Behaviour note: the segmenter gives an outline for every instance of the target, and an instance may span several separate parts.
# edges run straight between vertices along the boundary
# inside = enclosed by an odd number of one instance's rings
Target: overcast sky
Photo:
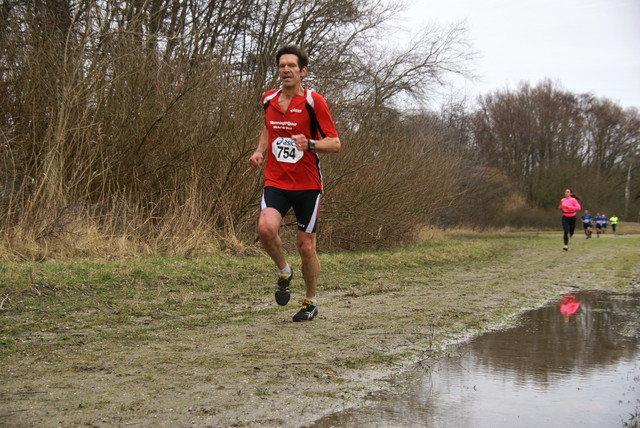
[[[516,90],[520,82],[528,82],[534,85],[547,78],[559,83],[562,89],[576,93],[590,93],[598,97],[605,97],[625,107],[640,107],[640,0],[415,0],[407,14],[409,25],[417,27],[426,23],[447,24],[466,21],[468,36],[479,55],[474,72],[482,79],[477,82],[456,82],[456,89],[466,93],[472,97],[502,89]]]

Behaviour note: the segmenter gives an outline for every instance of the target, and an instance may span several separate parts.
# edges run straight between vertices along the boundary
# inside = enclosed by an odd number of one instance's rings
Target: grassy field
[[[621,223],[619,235],[586,240],[579,230],[564,253],[560,232],[447,232],[421,245],[375,252],[322,254],[319,293],[320,318],[304,325],[290,323],[295,306],[280,308],[272,302],[274,269],[267,257],[170,258],[161,256],[121,260],[73,260],[38,262],[5,262],[0,265],[0,355],[4,368],[0,390],[0,420],[16,426],[29,421],[41,426],[90,424],[100,420],[106,425],[132,423],[148,426],[187,426],[193,418],[198,424],[254,426],[296,425],[300,407],[311,406],[321,414],[357,401],[361,395],[376,388],[375,379],[444,348],[446,344],[512,321],[522,310],[540,305],[570,288],[593,288],[626,292],[637,286],[640,269],[640,224]],[[293,393],[295,382],[310,375],[314,385],[301,397]],[[267,409],[282,401],[287,403],[275,419]],[[302,283],[295,283],[292,300],[302,297]],[[295,345],[309,340],[319,346],[305,350]],[[121,393],[122,389],[139,393],[134,398]]]

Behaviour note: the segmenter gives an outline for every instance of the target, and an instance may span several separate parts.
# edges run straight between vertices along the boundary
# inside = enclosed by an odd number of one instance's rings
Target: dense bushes
[[[410,45],[400,46],[386,27],[399,5],[354,0],[209,2],[203,0],[138,2],[75,1],[33,2],[7,0],[0,10],[0,138],[0,239],[4,242],[5,256],[99,255],[157,252],[191,255],[228,248],[238,252],[253,249],[261,178],[245,161],[255,147],[261,123],[260,96],[263,90],[274,87],[273,54],[280,45],[293,42],[306,46],[312,59],[306,85],[318,90],[329,101],[343,145],[341,154],[322,156],[326,193],[322,203],[320,244],[321,248],[355,248],[396,244],[412,239],[421,225],[499,226],[503,223],[523,224],[516,218],[531,205],[549,210],[571,180],[599,189],[599,204],[619,210],[625,200],[617,194],[628,185],[627,212],[637,212],[638,117],[605,102],[563,101],[570,95],[546,86],[513,94],[498,93],[487,97],[477,111],[467,112],[465,105],[448,105],[438,114],[421,107],[449,72],[465,74],[473,54],[466,45],[464,27],[428,28]],[[542,116],[522,117],[529,113],[549,111],[546,103],[533,110],[525,105],[541,103],[536,94],[544,91],[547,104],[561,98],[571,126],[555,115],[551,115],[562,135],[548,140],[555,147],[557,138],[566,138],[579,148],[550,162],[520,164],[509,155],[508,147],[527,147],[528,138],[540,143],[547,134],[534,136],[532,126],[548,127]],[[517,139],[497,131],[503,128],[521,130]],[[527,128],[507,114],[518,110]],[[504,209],[514,197],[518,199],[518,210]],[[599,152],[601,145],[616,150]],[[559,171],[570,174],[560,181]]]

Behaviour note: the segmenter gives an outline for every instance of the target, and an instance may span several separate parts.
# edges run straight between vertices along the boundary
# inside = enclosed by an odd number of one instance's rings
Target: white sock
[[[308,298],[310,297],[305,297],[306,299],[311,301],[314,304],[312,305],[316,305],[317,303],[316,297]]]
[[[285,267],[282,269],[280,269],[278,270],[279,274],[284,275],[290,275],[292,274],[292,270],[289,264],[287,263]]]

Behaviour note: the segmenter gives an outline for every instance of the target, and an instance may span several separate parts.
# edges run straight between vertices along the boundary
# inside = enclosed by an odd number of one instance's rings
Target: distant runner
[[[612,228],[612,231],[615,235],[616,231],[616,226],[618,221],[618,217],[615,215],[614,215],[608,219],[611,224]]]
[[[593,223],[592,221],[592,217],[589,211],[590,210],[585,210],[583,215],[581,217],[586,238],[587,239],[591,238],[592,232],[592,227]]]
[[[599,213],[596,214],[595,221],[597,238],[599,238],[601,233],[603,233],[603,218],[601,214]]]
[[[560,209],[563,215],[562,218],[562,223],[564,235],[563,234],[564,245],[563,250],[568,252],[568,246],[569,238],[573,236],[575,230],[576,216],[576,212],[582,209],[579,202],[580,198],[570,189],[565,189],[565,197],[560,202],[558,209]]]

